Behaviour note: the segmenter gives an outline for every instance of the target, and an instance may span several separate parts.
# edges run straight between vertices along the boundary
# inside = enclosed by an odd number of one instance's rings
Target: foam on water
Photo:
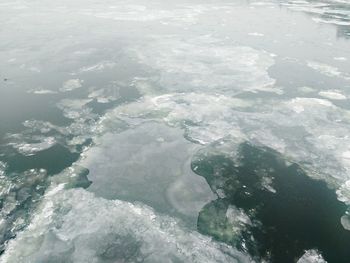
[[[144,205],[133,204],[121,201],[110,201],[96,197],[91,193],[84,190],[63,190],[59,184],[52,195],[47,194],[27,229],[18,235],[16,241],[11,242],[2,258],[3,262],[46,262],[56,260],[67,262],[111,262],[127,260],[133,262],[172,262],[176,261],[185,262],[252,262],[247,256],[228,246],[212,241],[206,237],[182,227],[180,223],[170,217],[156,214],[151,208]]]

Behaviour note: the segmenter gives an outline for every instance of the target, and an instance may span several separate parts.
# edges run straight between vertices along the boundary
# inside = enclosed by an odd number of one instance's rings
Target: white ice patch
[[[236,141],[248,141],[270,147],[276,150],[295,161],[301,163],[305,169],[308,169],[310,175],[324,179],[337,188],[345,181],[350,179],[347,172],[350,168],[350,161],[343,156],[343,152],[349,151],[350,138],[348,134],[348,124],[350,120],[350,114],[345,110],[338,108],[329,100],[314,98],[297,98],[280,102],[275,102],[271,105],[260,104],[256,101],[243,100],[222,95],[210,95],[202,93],[175,93],[152,97],[145,96],[142,100],[118,107],[106,115],[101,123],[102,127],[109,124],[115,119],[123,120],[131,125],[148,120],[162,120],[170,125],[180,127],[185,130],[185,138],[203,144],[207,144],[223,138],[229,137]],[[314,175],[314,169],[321,172]]]
[[[166,19],[174,17],[174,12],[167,10],[163,9],[151,8],[150,7],[138,4],[129,4],[125,3],[121,5],[115,5],[111,6],[103,11],[97,10],[85,10],[84,13],[87,14],[92,15],[98,18],[127,21],[150,21],[155,20]]]
[[[253,32],[252,32],[247,34],[250,36],[261,37],[265,36],[264,35],[263,33]]]
[[[61,92],[66,92],[74,90],[82,87],[83,80],[77,79],[72,79],[65,81],[63,84],[63,85],[60,89]]]
[[[7,164],[1,161],[0,162],[0,177],[4,176],[5,175],[5,171],[7,166],[5,165]]]
[[[319,92],[319,95],[325,98],[327,98],[333,100],[345,100],[347,97],[340,92],[341,91],[335,90],[331,90],[327,91],[323,91]]]
[[[345,212],[347,213],[341,217],[341,223],[344,228],[345,229],[350,231],[350,214],[349,212]]]
[[[28,156],[36,154],[36,153],[50,148],[57,143],[54,137],[43,137],[40,142],[32,143],[11,143],[11,144],[17,151],[26,156]]]
[[[55,195],[46,195],[27,229],[17,235],[16,239],[11,240],[2,258],[3,262],[12,263],[25,261],[29,262],[45,262],[57,260],[65,262],[120,262],[126,259],[132,262],[222,262],[253,262],[249,257],[226,245],[214,241],[193,231],[183,228],[180,223],[170,217],[158,215],[151,209],[144,205],[137,205],[121,201],[110,201],[96,197],[91,193],[81,189],[68,190],[54,189]]]
[[[92,90],[88,96],[89,98],[93,98],[96,99],[97,102],[102,103],[106,103],[117,100],[118,99],[121,97],[119,91],[119,87],[111,86],[107,88],[97,89]]]
[[[144,22],[160,21],[162,25],[177,24],[181,25],[186,24],[196,24],[200,15],[208,11],[223,9],[227,9],[227,5],[219,6],[215,4],[209,4],[191,5],[185,4],[172,6],[170,9],[168,5],[166,7],[156,3],[148,2],[144,6],[138,2],[136,3],[132,3],[128,2],[115,2],[110,6],[101,8],[99,4],[93,7],[95,8],[86,8],[82,10],[82,14],[89,15],[99,18],[121,21]]]
[[[111,119],[119,118],[129,122],[136,118],[149,119],[161,119],[170,125],[184,128],[188,137],[197,142],[205,144],[215,141],[229,135],[234,137],[245,138],[237,122],[238,117],[233,110],[242,110],[251,105],[249,102],[236,98],[232,98],[221,95],[208,95],[200,93],[176,93],[153,97],[144,97],[143,100],[121,106],[107,114],[103,123],[108,124]]]
[[[145,64],[159,71],[159,81],[157,84],[161,86],[163,91],[174,92],[186,92],[190,91],[199,92],[208,92],[226,94],[234,94],[248,91],[255,92],[259,91],[278,92],[281,91],[274,87],[275,80],[270,77],[267,72],[268,68],[274,64],[273,58],[266,52],[243,46],[237,46],[232,43],[225,43],[207,34],[207,36],[186,39],[173,36],[164,37],[160,39],[157,38],[148,45],[144,45],[134,48],[132,53],[136,54],[140,62]]]
[[[91,72],[102,71],[106,69],[111,69],[113,68],[118,64],[112,61],[103,61],[93,65],[87,66],[80,68],[79,72],[81,73],[84,72]]]
[[[339,200],[343,202],[349,206],[350,206],[350,180],[349,180],[345,182],[344,182],[340,188],[336,191]]]
[[[281,118],[275,117],[274,126],[278,123],[280,130],[284,127],[290,127],[289,130],[293,130],[294,127],[305,135],[299,138],[295,141],[291,140],[292,132],[290,133],[289,138],[284,137],[287,144],[286,152],[297,160],[311,162],[317,171],[321,171],[325,174],[329,174],[324,179],[331,184],[334,183],[338,187],[349,178],[348,174],[346,170],[350,169],[350,164],[342,154],[348,150],[348,144],[350,141],[347,131],[350,117],[348,112],[337,107],[328,100],[312,98],[297,98],[291,100],[284,105],[295,113],[288,112],[284,110],[284,114],[288,114],[288,118]],[[321,172],[316,175],[321,176]],[[336,183],[332,180],[336,179]]]
[[[30,196],[33,202],[38,200],[41,197],[34,191],[30,191],[38,182],[42,181],[46,178],[47,174],[45,169],[31,169],[26,171],[21,174],[21,178],[15,177],[10,178],[4,175],[0,176],[0,197],[3,203],[0,212],[0,219],[9,222],[16,209],[25,203]],[[3,229],[0,228],[0,241],[3,237]]]
[[[88,103],[92,101],[92,99],[63,99],[57,104],[58,108],[62,109],[65,117],[69,118],[70,119],[75,119],[85,117],[91,113],[91,109],[87,107],[85,107]]]
[[[339,61],[347,61],[347,58],[345,57],[334,57],[334,60]]]
[[[305,107],[309,107],[313,105],[321,105],[323,106],[335,108],[335,107],[330,101],[322,99],[312,98],[297,98],[293,99],[287,103],[289,107],[291,107],[293,111],[297,112],[295,113],[300,113],[304,111]]]
[[[320,73],[330,77],[340,77],[342,74],[339,70],[338,68],[326,64],[313,61],[308,61],[307,64],[308,66],[316,71],[320,72]]]
[[[296,262],[299,263],[327,263],[323,258],[321,254],[319,254],[319,252],[315,250],[307,250],[303,256]]]
[[[262,178],[262,184],[263,188],[272,193],[276,193],[277,192],[275,188],[273,186],[273,178],[267,176],[270,176],[268,175]]]
[[[44,89],[38,88],[40,89],[33,89],[28,91],[28,93],[30,93],[39,95],[54,94],[58,93],[52,90]]]

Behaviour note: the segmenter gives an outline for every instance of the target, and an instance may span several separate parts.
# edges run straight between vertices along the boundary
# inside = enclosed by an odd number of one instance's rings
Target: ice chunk
[[[41,139],[40,137],[40,142],[32,143],[11,143],[12,146],[16,149],[22,154],[28,156],[33,155],[38,152],[48,149],[54,145],[56,144],[56,139],[53,137],[42,137]]]
[[[11,237],[15,236],[17,232],[23,229],[28,223],[32,207],[34,205],[39,201],[42,196],[46,182],[47,174],[44,169],[31,169],[20,174],[16,174],[0,175],[0,200],[2,207],[0,213],[0,248],[2,252],[7,240]],[[1,167],[0,169],[0,174],[1,174]]]
[[[65,92],[71,91],[82,87],[83,80],[77,79],[71,79],[69,80],[68,80],[64,82],[62,88],[61,86],[60,91]]]
[[[250,36],[262,37],[265,35],[263,33],[253,32],[247,34]]]
[[[72,119],[88,118],[93,115],[91,113],[91,109],[87,107],[85,107],[88,103],[92,101],[92,99],[62,99],[57,105],[59,108],[63,110],[65,118],[66,117]]]
[[[52,94],[56,94],[56,92],[55,91],[46,89],[39,88],[37,89],[32,89],[27,92],[30,93],[41,95]]]
[[[28,262],[46,262],[55,258],[69,262],[116,262],[126,260],[133,262],[253,262],[249,257],[228,246],[213,241],[209,238],[184,228],[177,221],[170,217],[158,215],[149,207],[116,200],[110,201],[96,197],[91,193],[84,190],[54,190],[55,194],[46,196],[28,228],[17,236],[15,240],[11,240],[2,258],[6,263],[19,262],[25,259]]]
[[[119,89],[120,88],[111,86],[111,87],[100,89],[96,89],[91,91],[91,92],[88,96],[89,98],[93,98],[97,100],[97,102],[102,103],[106,103],[117,100],[118,99],[121,97],[119,93]]]
[[[345,57],[334,57],[333,59],[337,61],[347,61],[347,58]]]
[[[192,141],[198,142],[202,144],[209,143],[229,135],[239,138],[244,137],[237,122],[238,116],[234,110],[240,111],[251,106],[250,102],[236,98],[233,98],[221,95],[212,95],[201,93],[175,93],[152,97],[146,97],[142,100],[119,107],[107,114],[104,119],[101,125],[107,124],[117,117],[128,121],[132,120],[134,122],[135,118],[163,120],[170,125],[184,128],[186,132],[185,136]]]
[[[340,92],[341,91],[335,90],[330,90],[328,91],[323,91],[319,92],[319,95],[326,98],[336,100],[345,100],[347,97]]]
[[[224,94],[231,94],[240,93],[246,91],[257,91],[280,92],[274,86],[275,80],[270,77],[267,71],[269,67],[273,65],[274,61],[268,53],[244,46],[236,46],[231,43],[225,43],[209,35],[205,35],[207,36],[185,39],[173,36],[157,39],[148,46],[143,45],[129,50],[136,55],[140,62],[145,64],[160,71],[159,84],[167,90],[171,92],[186,92],[190,91],[201,92],[212,92]],[[157,45],[157,49],[153,48]]]
[[[330,77],[339,77],[348,80],[350,80],[350,76],[346,73],[342,72],[336,67],[326,64],[314,61],[308,61],[307,64],[309,67],[320,73]]]
[[[0,162],[0,177],[4,176],[5,174],[6,167],[6,163],[5,163],[1,161]]]
[[[317,251],[315,250],[307,250],[303,256],[296,262],[299,263],[327,263],[323,258],[321,254]]]

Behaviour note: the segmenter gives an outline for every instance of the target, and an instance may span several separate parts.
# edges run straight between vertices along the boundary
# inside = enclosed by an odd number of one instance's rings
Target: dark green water
[[[191,164],[196,173],[206,178],[207,182],[215,192],[222,190],[225,196],[214,201],[205,206],[199,214],[198,227],[201,232],[212,235],[219,240],[238,246],[246,245],[248,251],[259,258],[264,258],[271,262],[294,262],[301,257],[305,250],[312,249],[319,249],[327,262],[347,262],[350,257],[350,232],[344,229],[339,219],[345,212],[347,208],[342,202],[338,201],[333,189],[329,189],[324,182],[311,179],[297,164],[289,163],[279,154],[268,148],[257,147],[244,142],[239,147],[237,160],[233,160],[223,155],[198,155]],[[232,226],[226,216],[226,212],[230,204],[241,209],[249,216],[251,222],[238,237],[232,230]],[[271,191],[264,186],[265,178],[271,178],[271,186],[275,191]]]

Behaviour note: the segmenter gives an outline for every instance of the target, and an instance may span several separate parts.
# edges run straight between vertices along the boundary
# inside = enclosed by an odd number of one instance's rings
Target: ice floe
[[[56,92],[52,90],[44,89],[32,89],[27,92],[29,93],[41,95],[52,94],[56,94]]]
[[[285,97],[262,99],[261,94],[282,95],[282,87],[276,87],[274,78],[269,75],[270,68],[276,64],[280,56],[277,49],[266,51],[259,48],[277,48],[272,45],[251,43],[252,39],[263,41],[266,32],[254,27],[243,33],[250,40],[234,41],[235,27],[231,36],[228,31],[207,32],[212,23],[229,26],[228,21],[217,21],[205,13],[214,10],[230,14],[232,4],[185,4],[170,8],[161,4],[132,1],[107,1],[106,5],[87,0],[83,7],[67,1],[58,9],[65,17],[74,13],[73,26],[82,19],[97,32],[96,38],[71,31],[61,31],[70,38],[61,42],[49,42],[49,46],[62,46],[61,55],[71,51],[75,59],[91,57],[103,48],[119,49],[116,39],[123,38],[123,48],[129,59],[143,67],[145,72],[133,72],[135,79],[129,85],[138,89],[144,96],[136,101],[115,106],[103,116],[96,114],[90,104],[115,102],[121,98],[118,88],[97,85],[88,89],[86,97],[64,99],[56,104],[70,122],[61,126],[37,119],[24,122],[26,137],[13,137],[9,144],[25,155],[32,155],[59,142],[73,150],[83,153],[83,159],[48,181],[46,171],[38,169],[24,172],[25,181],[2,180],[1,193],[5,193],[4,217],[14,213],[31,196],[39,200],[47,183],[60,184],[56,189],[47,192],[29,227],[12,240],[3,257],[6,262],[45,262],[49,260],[111,262],[128,258],[137,262],[166,262],[165,259],[189,262],[233,262],[231,256],[245,262],[244,257],[234,249],[210,240],[194,231],[190,231],[169,215],[195,218],[202,206],[214,197],[201,177],[195,176],[188,168],[188,162],[195,149],[211,143],[230,141],[230,147],[246,141],[259,145],[266,145],[283,154],[286,158],[300,163],[311,171],[310,176],[322,179],[338,190],[338,198],[349,205],[350,197],[349,172],[350,164],[348,127],[350,122],[349,112],[336,106],[335,100],[344,100],[349,96],[345,90],[335,90],[331,87],[321,91],[316,87],[298,87],[299,98]],[[79,74],[99,74],[124,65],[121,61],[104,57],[96,60],[70,61],[75,79],[62,78],[60,92],[68,92],[81,88],[88,80],[83,81]],[[284,1],[286,7],[312,14],[317,22],[334,24],[339,26],[347,24],[348,13],[331,5],[333,1]],[[305,64],[317,72],[333,79],[349,80],[350,74],[328,62],[308,60]],[[224,215],[237,234],[250,223],[244,211],[229,206]],[[17,219],[1,222],[1,229],[22,229],[25,225],[21,214]],[[260,186],[271,194],[276,194],[272,178],[264,176]],[[299,262],[324,262],[310,260],[319,257],[318,252],[308,251]],[[273,1],[253,1],[250,7],[268,6],[278,7]],[[33,61],[45,57],[52,50],[44,48],[45,52],[32,56]],[[36,94],[48,94],[53,92],[45,89],[34,89],[29,92]],[[23,66],[27,70],[40,74],[39,67]],[[30,132],[41,133],[36,142],[30,139]],[[145,202],[155,210],[143,204],[131,204],[124,200]],[[16,200],[16,185],[24,189],[18,194],[22,199]],[[348,218],[345,214],[341,222],[347,230]],[[217,197],[224,198],[225,194],[217,188]],[[89,139],[93,147],[80,149],[80,145],[88,145]],[[82,187],[88,190],[66,190],[71,187]],[[335,57],[333,62],[346,61],[341,57]],[[0,164],[0,176],[4,175],[5,168]],[[303,98],[305,95],[325,98]],[[89,176],[87,170],[78,165],[83,165],[90,169]],[[330,54],[331,58],[342,54]],[[168,215],[160,215],[158,209]],[[66,12],[72,4],[71,13]]]
[[[285,6],[293,10],[305,12],[310,14],[314,16],[313,19],[316,22],[322,23],[333,24],[339,26],[346,26],[350,24],[350,13],[348,9],[349,5],[348,1],[327,0],[319,1],[314,1],[308,0],[304,1],[294,0],[289,0],[281,3]]]
[[[348,98],[339,91],[337,90],[330,90],[328,91],[320,91],[319,94],[320,96],[333,100],[344,100]]]
[[[134,262],[171,262],[175,261],[188,262],[252,262],[249,257],[226,245],[217,243],[209,238],[201,235],[194,231],[190,231],[183,227],[181,223],[167,216],[157,214],[150,208],[144,205],[115,200],[108,200],[97,197],[93,194],[81,189],[69,190],[63,190],[58,184],[59,190],[52,189],[56,194],[46,196],[33,218],[31,223],[26,230],[19,234],[15,240],[10,241],[8,248],[2,258],[3,262],[19,262],[24,260],[28,262],[46,262],[50,260],[59,260],[67,262],[111,262],[128,260]]]
[[[41,137],[43,138],[39,138],[40,142],[28,143],[11,143],[11,145],[15,148],[22,154],[28,156],[33,155],[38,152],[49,148],[56,144],[56,141],[54,137]]]
[[[186,39],[187,40],[172,36],[165,37],[151,41],[150,45],[133,48],[131,53],[135,53],[140,62],[160,71],[158,85],[162,86],[163,91],[174,92],[214,92],[228,94],[235,94],[247,91],[257,91],[280,92],[274,86],[275,80],[271,78],[267,72],[268,68],[274,64],[274,60],[267,52],[259,51],[249,47],[232,45],[232,43],[226,43],[207,34],[206,36]],[[157,49],[153,48],[157,45]]]
[[[73,91],[73,90],[81,88],[82,86],[83,81],[79,79],[71,79],[69,80],[68,80],[64,82],[62,88],[61,86],[60,91],[65,92]]]
[[[299,263],[327,263],[323,258],[321,254],[317,251],[315,250],[307,250],[303,256],[296,262]]]

